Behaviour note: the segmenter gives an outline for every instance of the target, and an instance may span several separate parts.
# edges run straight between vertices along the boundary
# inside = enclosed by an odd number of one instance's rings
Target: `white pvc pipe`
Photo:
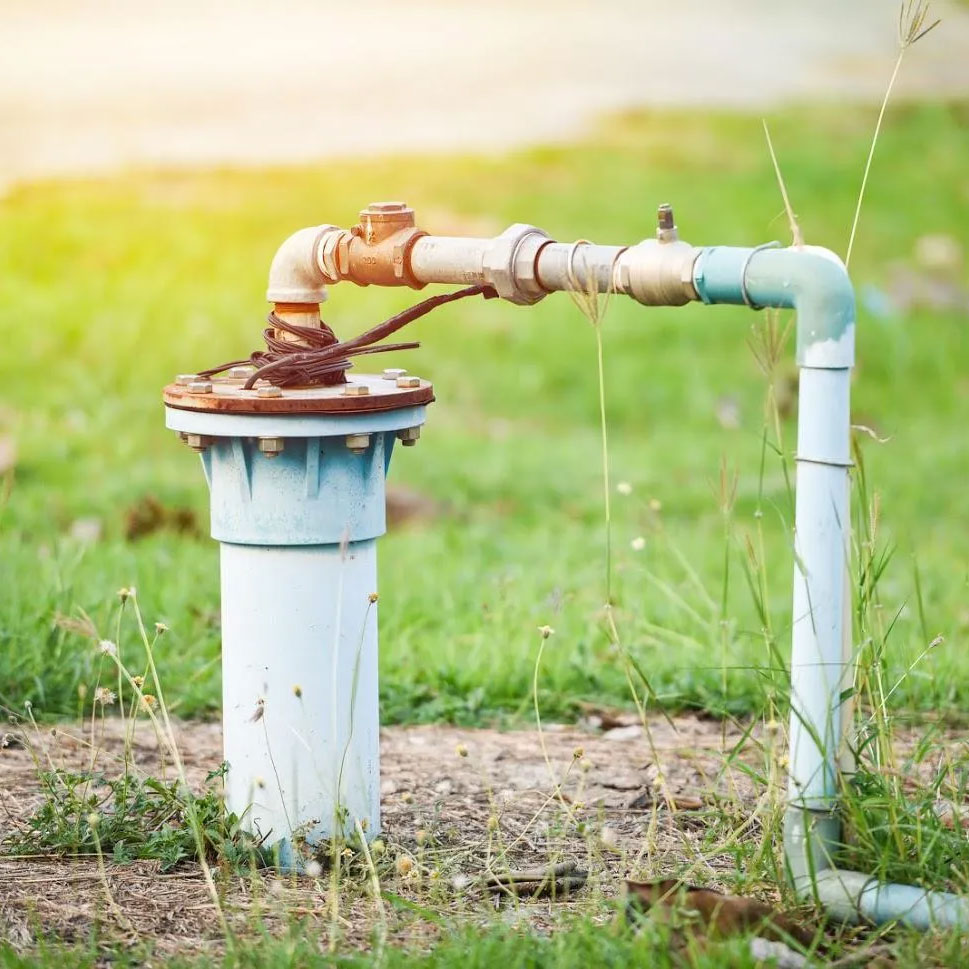
[[[249,828],[267,836],[267,845],[284,839],[283,850],[306,839],[313,843],[332,834],[352,831],[358,819],[372,836],[379,828],[379,744],[377,646],[376,557],[375,540],[350,543],[344,551],[337,545],[269,547],[221,544],[224,726],[227,807],[240,815],[251,805]]]
[[[795,525],[795,562],[791,677],[790,763],[789,794],[792,805],[813,810],[831,810],[837,797],[836,763],[841,743],[840,699],[847,682],[843,651],[846,578],[848,573],[850,522],[849,489],[850,441],[850,370],[802,368],[800,376]]]

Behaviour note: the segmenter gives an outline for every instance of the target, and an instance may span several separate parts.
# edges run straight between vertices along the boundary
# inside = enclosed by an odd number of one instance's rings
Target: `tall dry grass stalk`
[[[923,38],[941,22],[939,18],[926,26],[930,5],[928,0],[907,0],[900,6],[898,26],[898,54],[882,101],[865,165],[851,228],[845,259],[845,266],[849,266],[853,250],[863,202],[874,156],[886,111],[906,53],[916,43]]]

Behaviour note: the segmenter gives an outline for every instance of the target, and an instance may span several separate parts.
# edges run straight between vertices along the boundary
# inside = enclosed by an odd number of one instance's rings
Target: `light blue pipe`
[[[797,310],[797,363],[803,367],[826,368],[851,368],[854,363],[854,292],[843,263],[833,252],[819,247],[805,246],[785,249],[768,248],[708,247],[701,250],[694,267],[694,285],[699,298],[706,303],[748,304],[757,307],[793,308]]]
[[[835,867],[841,836],[838,808],[838,763],[843,737],[841,699],[850,674],[848,574],[850,531],[849,481],[850,457],[850,384],[854,355],[855,300],[845,267],[834,253],[813,246],[787,249],[712,247],[701,250],[694,265],[694,286],[701,301],[794,309],[797,313],[797,360],[800,367],[795,526],[795,563],[792,642],[789,796],[784,828],[785,865],[797,896],[820,904],[834,916],[845,921],[900,922],[913,928],[969,927],[969,901],[957,895],[879,881],[876,877]]]

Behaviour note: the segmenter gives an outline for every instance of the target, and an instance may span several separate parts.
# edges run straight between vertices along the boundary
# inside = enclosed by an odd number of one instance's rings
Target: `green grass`
[[[379,964],[389,969],[491,969],[498,964],[509,969],[537,969],[554,966],[558,969],[586,969],[590,966],[625,966],[648,965],[663,969],[713,969],[727,965],[739,969],[764,965],[751,958],[746,936],[704,944],[693,942],[674,955],[670,947],[669,931],[660,927],[638,934],[620,925],[598,924],[590,920],[573,920],[567,932],[555,932],[549,938],[493,924],[484,931],[467,929],[459,930],[429,951],[419,948],[385,949]],[[246,944],[214,963],[225,969],[263,969],[343,967],[353,969],[374,965],[372,953],[329,956],[320,951],[318,941],[295,928],[288,938],[265,938]],[[56,965],[69,969],[91,969],[100,964],[96,945],[69,949],[53,946],[22,957],[0,942],[0,969],[24,969]],[[164,961],[170,969],[191,969],[213,965],[211,958],[184,958]],[[140,965],[145,953],[119,954],[114,966]]]
[[[166,957],[154,954],[143,944],[110,952],[110,964],[122,968],[147,964],[174,969],[197,969],[214,965],[224,969],[319,969],[334,967],[357,969],[378,964],[388,969],[491,969],[499,965],[509,969],[587,969],[591,966],[647,966],[665,969],[754,969],[775,964],[752,958],[748,934],[721,939],[683,936],[661,922],[646,921],[637,931],[618,920],[570,919],[567,931],[553,931],[546,935],[524,931],[483,916],[480,926],[453,929],[433,949],[422,945],[383,948],[378,958],[371,952],[328,954],[315,934],[295,922],[290,931],[275,937],[264,935],[238,942],[228,954],[215,958],[211,955]],[[828,956],[845,958],[843,965],[891,965],[904,969],[927,966],[960,969],[965,965],[965,943],[957,936],[908,934],[893,937],[889,944],[876,940],[852,952],[834,944]],[[67,948],[52,941],[23,954],[0,940],[0,969],[92,969],[106,964],[107,953],[96,936],[87,943]],[[884,959],[889,952],[892,961],[876,962],[875,958]]]
[[[372,198],[405,197],[429,231],[496,232],[512,221],[530,221],[562,239],[630,242],[652,234],[656,202],[672,201],[683,237],[696,244],[749,244],[787,235],[785,219],[758,117],[642,111],[610,121],[584,143],[489,158],[411,158],[248,171],[134,172],[114,178],[24,185],[0,201],[0,419],[19,439],[20,458],[0,520],[0,703],[46,716],[76,714],[79,686],[93,688],[91,643],[55,626],[54,615],[88,611],[108,636],[117,587],[136,584],[146,617],[171,625],[157,659],[178,715],[214,714],[219,706],[218,554],[213,541],[166,532],[128,543],[122,534],[125,509],[148,494],[198,512],[205,533],[206,492],[196,458],[164,428],[159,389],[172,375],[242,355],[260,343],[268,260],[287,233],[316,220],[348,225]],[[399,364],[434,379],[437,397],[420,447],[396,455],[391,476],[449,507],[439,519],[389,535],[381,544],[381,690],[385,722],[527,715],[537,626],[548,622],[558,631],[543,661],[542,704],[545,716],[567,716],[581,700],[629,703],[628,688],[601,621],[604,581],[595,350],[593,330],[564,295],[528,309],[492,302],[442,309],[413,328],[423,348],[373,365]],[[767,661],[760,619],[742,576],[743,537],[763,525],[767,614],[785,656],[792,569],[790,496],[776,458],[760,473],[765,382],[747,342],[764,318],[741,308],[648,309],[616,297],[604,321],[612,480],[632,483],[631,496],[614,495],[615,597],[623,638],[668,705],[740,712],[760,707]],[[891,637],[888,667],[900,675],[937,632],[947,639],[892,698],[907,707],[955,713],[969,701],[969,549],[968,456],[960,441],[969,417],[969,351],[965,313],[921,310],[877,318],[860,305],[854,419],[890,442],[861,438],[870,483],[881,495],[882,527],[896,551],[880,587],[887,610],[903,609]],[[851,268],[858,285],[885,287],[922,233],[948,233],[969,250],[969,105],[892,108],[881,137]],[[870,109],[792,109],[768,121],[806,240],[843,252],[873,122]],[[334,287],[323,316],[345,338],[418,298],[414,293],[344,286]],[[725,584],[724,522],[717,497],[721,461],[738,476]],[[90,516],[103,522],[104,538],[87,547],[69,535],[73,521]],[[734,401],[741,426],[724,429],[715,416],[719,400]],[[793,418],[786,419],[783,448],[793,453]]]

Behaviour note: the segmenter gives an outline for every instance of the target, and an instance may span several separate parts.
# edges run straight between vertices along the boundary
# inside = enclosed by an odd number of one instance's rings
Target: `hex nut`
[[[407,370],[402,368],[385,368],[383,371],[383,379],[396,381],[399,378],[407,374]]]
[[[213,392],[213,385],[211,381],[205,380],[197,380],[187,385],[188,394],[199,395],[209,394]]]
[[[231,368],[228,372],[228,378],[235,380],[247,380],[255,370],[250,366],[237,366]]]
[[[277,398],[282,397],[282,390],[278,386],[272,385],[264,385],[257,388],[257,396],[260,398]]]
[[[345,442],[348,449],[353,453],[358,454],[364,454],[370,446],[371,434],[352,434],[346,436]]]
[[[343,396],[354,397],[369,395],[370,391],[369,386],[357,383],[359,384],[348,384],[343,387]]]
[[[421,434],[421,429],[419,425],[414,427],[404,428],[397,431],[396,434],[397,439],[400,440],[403,446],[413,446],[417,444]]]
[[[273,458],[282,453],[285,447],[285,439],[280,437],[260,437],[258,440],[258,449],[268,458]]]
[[[176,375],[175,384],[182,386],[187,386],[192,383],[200,380],[198,374],[192,373],[188,373],[184,374],[180,374]]]
[[[416,376],[399,376],[396,380],[396,386],[400,388],[419,388],[421,384],[420,378]]]
[[[207,435],[189,433],[185,433],[183,439],[186,444],[192,449],[200,453],[204,451],[214,443],[214,438]]]

